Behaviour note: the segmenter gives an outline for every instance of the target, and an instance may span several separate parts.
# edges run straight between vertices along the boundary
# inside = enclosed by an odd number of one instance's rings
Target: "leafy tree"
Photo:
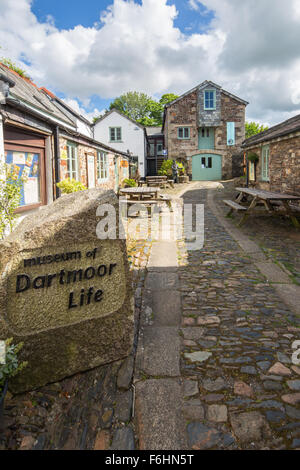
[[[260,125],[260,124],[253,121],[251,122],[246,122],[245,125],[245,135],[246,139],[257,134],[266,130],[268,130],[268,126]]]
[[[145,117],[149,116],[150,104],[152,100],[149,96],[144,93],[136,92],[128,92],[118,97],[110,104],[109,109],[116,109],[118,110],[132,119],[138,122]]]
[[[29,79],[31,79],[27,72],[22,69],[19,67],[14,63],[13,63],[11,59],[2,57],[0,60],[0,62],[6,66],[10,69],[14,71],[19,75],[24,78]]]
[[[114,101],[110,103],[109,110],[116,109],[118,110],[127,116],[145,126],[161,126],[162,122],[164,106],[178,97],[177,95],[171,93],[162,95],[159,101],[155,101],[149,96],[144,93],[138,92],[127,92],[114,100]]]

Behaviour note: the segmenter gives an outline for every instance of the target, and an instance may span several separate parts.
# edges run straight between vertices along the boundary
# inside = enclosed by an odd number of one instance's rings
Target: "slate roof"
[[[230,97],[235,99],[240,102],[246,105],[250,104],[246,101],[229,92],[225,90],[220,86],[211,81],[209,81],[205,80],[205,81],[200,84],[199,84],[190,90],[181,95],[177,98],[171,102],[165,105],[165,108],[167,108],[171,105],[180,100],[184,97],[200,88],[204,88],[207,86],[211,86],[211,87],[220,89],[221,92]]]
[[[162,128],[161,130],[161,126],[157,127],[158,126],[150,126],[146,127],[146,132],[148,136],[163,135]]]
[[[97,123],[103,120],[108,117],[108,116],[114,112],[118,113],[120,115],[142,129],[145,129],[145,126],[142,125],[124,114],[118,110],[114,108],[102,116],[101,116],[94,122],[93,126],[97,125]]]
[[[15,83],[15,86],[10,89],[10,94],[7,100],[9,102],[11,98],[20,102],[31,106],[40,111],[47,114],[53,118],[60,119],[70,126],[74,127],[75,123],[75,120],[73,120],[59,109],[41,90],[41,89],[29,79],[22,77],[15,72],[4,65],[0,61],[0,73],[2,74]]]
[[[280,137],[300,130],[300,114],[272,127],[267,130],[253,136],[245,140],[242,145],[244,148],[248,147]]]

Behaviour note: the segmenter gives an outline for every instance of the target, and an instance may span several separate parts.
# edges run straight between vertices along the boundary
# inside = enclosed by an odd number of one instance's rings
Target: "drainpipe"
[[[246,187],[249,187],[249,169],[248,160],[246,152],[243,154],[245,155],[246,171]]]
[[[54,162],[55,168],[54,166],[55,182],[55,197],[56,199],[60,197],[61,196],[61,192],[60,188],[57,187],[56,183],[60,182],[60,158],[59,133],[59,126],[54,127]]]
[[[3,120],[1,112],[0,113],[0,163],[5,163],[4,148],[4,139],[3,124]]]

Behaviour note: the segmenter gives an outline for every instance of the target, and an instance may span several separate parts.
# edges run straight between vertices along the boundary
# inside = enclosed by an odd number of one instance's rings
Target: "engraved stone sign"
[[[16,391],[27,390],[84,370],[125,357],[131,350],[133,338],[133,308],[125,239],[97,239],[96,228],[100,218],[95,215],[100,204],[111,204],[118,215],[118,200],[113,192],[93,189],[61,197],[49,206],[43,208],[35,214],[24,219],[13,233],[0,246],[1,290],[0,339],[14,336],[14,341],[25,341],[21,359],[28,360],[28,367],[15,378],[11,388]]]

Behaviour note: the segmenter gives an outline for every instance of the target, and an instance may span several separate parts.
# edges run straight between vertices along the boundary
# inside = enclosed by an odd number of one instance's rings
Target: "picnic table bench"
[[[168,207],[172,210],[171,203],[171,199],[167,196],[159,194],[160,187],[132,187],[128,188],[124,188],[119,191],[120,195],[123,194],[130,197],[123,202],[130,205],[135,204],[139,204],[147,206],[145,207],[150,207],[153,205],[157,205],[161,202],[167,203]],[[144,198],[147,197],[147,199]]]
[[[293,201],[300,201],[300,196],[274,192],[250,188],[238,187],[234,189],[239,192],[235,201],[227,200],[223,200],[224,203],[230,207],[230,211],[228,212],[227,216],[231,215],[233,211],[241,211],[244,213],[238,225],[241,226],[246,221],[250,214],[263,215],[271,215],[282,214],[289,217],[295,227],[300,227],[300,224],[295,214],[299,210],[297,205],[289,204]],[[258,206],[263,206],[265,211],[262,210],[258,211],[253,210]]]

